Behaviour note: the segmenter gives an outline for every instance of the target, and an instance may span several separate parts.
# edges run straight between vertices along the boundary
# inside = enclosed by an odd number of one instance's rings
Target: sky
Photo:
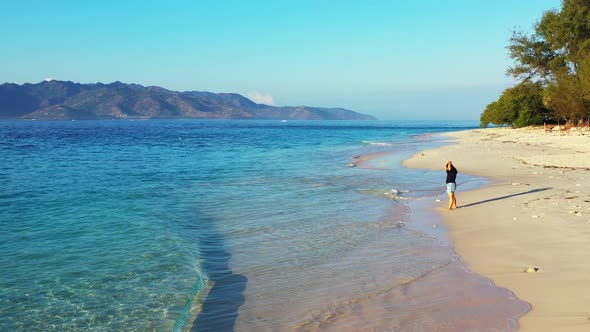
[[[170,1],[136,0],[66,1],[0,0],[0,83],[35,83],[48,79],[90,83],[119,81],[147,86],[154,85],[177,91],[239,92],[257,102],[282,106],[300,106],[341,107],[372,115],[383,120],[477,120],[486,105],[497,99],[501,92],[516,83],[504,73],[511,64],[506,47],[514,30],[530,33],[545,10],[560,9],[561,0],[486,0],[358,1],[298,0],[240,1],[218,0]]]

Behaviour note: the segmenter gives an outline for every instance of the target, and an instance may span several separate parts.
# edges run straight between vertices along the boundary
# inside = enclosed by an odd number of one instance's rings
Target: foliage
[[[548,86],[546,92],[548,106],[552,108],[555,116],[559,118],[572,119],[582,116],[584,112],[584,102],[581,96],[578,92],[579,82],[574,75],[563,74],[558,76],[558,83]]]
[[[480,126],[485,127],[491,123],[497,125],[504,125],[508,124],[516,127],[520,127],[542,123],[547,111],[543,102],[543,87],[540,83],[527,80],[514,87],[505,90],[497,101],[490,103],[483,112],[480,118]]]
[[[497,124],[511,124],[519,126],[538,122],[540,116],[564,117],[570,121],[590,118],[590,0],[562,0],[562,9],[545,11],[540,21],[535,24],[533,34],[527,35],[521,32],[514,32],[507,48],[514,63],[506,72],[522,82],[517,86],[506,90],[498,100],[488,105],[480,117],[482,126],[492,123]],[[536,105],[540,94],[543,106]],[[532,93],[526,99],[521,93]],[[529,85],[534,82],[535,88]]]
[[[545,82],[550,81],[552,72],[551,68],[562,66],[561,59],[556,59],[556,56],[545,42],[538,36],[534,35],[529,37],[519,32],[513,32],[508,48],[510,56],[515,62],[515,65],[507,70],[507,74],[511,75],[518,79],[539,79]]]
[[[562,0],[562,11],[550,10],[545,12],[541,20],[535,24],[533,34],[528,36],[520,32],[514,32],[508,47],[510,57],[515,61],[515,65],[508,69],[508,74],[520,79],[536,79],[546,83],[552,81],[556,73],[564,71],[575,72],[580,62],[590,54],[590,2],[586,0]]]

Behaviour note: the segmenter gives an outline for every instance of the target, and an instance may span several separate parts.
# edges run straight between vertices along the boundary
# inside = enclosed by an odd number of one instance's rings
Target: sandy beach
[[[498,286],[505,287],[514,292],[516,296],[532,305],[532,310],[519,321],[520,331],[590,331],[590,265],[587,260],[590,250],[590,131],[575,129],[567,131],[546,131],[542,128],[490,128],[444,134],[455,144],[421,152],[403,163],[407,167],[443,170],[447,160],[452,160],[459,171],[457,194],[459,209],[448,211],[446,201],[432,203],[432,208],[440,211],[449,227],[451,238],[459,254],[471,270],[492,279]],[[462,174],[483,176],[493,181],[489,186],[470,192],[461,191]]]

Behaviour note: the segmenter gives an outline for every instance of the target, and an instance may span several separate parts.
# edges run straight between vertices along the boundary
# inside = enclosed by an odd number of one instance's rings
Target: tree
[[[556,58],[556,54],[550,49],[548,44],[538,35],[529,36],[525,35],[521,32],[513,32],[508,48],[510,57],[516,63],[507,70],[507,74],[512,76],[518,79],[539,80],[543,82],[550,82],[552,78],[552,68],[559,64],[561,60]]]
[[[577,75],[579,80],[580,86],[580,92],[583,98],[586,102],[590,102],[590,55],[581,60],[577,71]]]
[[[547,105],[555,111],[555,116],[562,118],[575,123],[577,119],[584,121],[590,116],[590,57],[580,61],[576,73],[571,73],[565,70],[555,75],[555,82],[547,87],[546,91],[547,101]]]
[[[534,31],[530,36],[520,32],[513,32],[508,48],[510,56],[515,64],[507,70],[508,74],[521,81],[519,85],[504,92],[497,102],[490,104],[482,114],[480,119],[483,126],[489,123],[500,124],[512,123],[518,127],[526,123],[531,124],[537,122],[540,115],[551,113],[556,117],[564,117],[570,120],[590,118],[590,0],[562,0],[562,9],[545,11],[540,21],[534,25]],[[526,99],[522,93],[531,93]],[[544,96],[540,98],[542,106],[538,106],[539,96]],[[518,110],[515,105],[525,107]],[[514,111],[519,115],[514,118]]]
[[[543,100],[543,86],[538,82],[533,82],[528,79],[513,87],[505,90],[497,101],[490,103],[486,108],[480,117],[480,126],[485,127],[490,123],[497,125],[504,125],[508,124],[517,127],[539,124],[543,123],[547,110],[544,105]]]
[[[502,98],[489,104],[481,115],[480,118],[480,127],[487,127],[491,123],[497,125],[501,125],[510,124],[517,118],[517,114],[514,110],[509,108]]]
[[[515,62],[514,66],[508,69],[507,73],[518,79],[527,79],[538,80],[544,83],[552,83],[556,73],[566,70],[570,72],[576,72],[580,62],[590,54],[590,0],[562,0],[562,11],[550,10],[545,12],[541,20],[534,25],[534,33],[530,36],[520,32],[514,32],[508,47],[510,56]]]

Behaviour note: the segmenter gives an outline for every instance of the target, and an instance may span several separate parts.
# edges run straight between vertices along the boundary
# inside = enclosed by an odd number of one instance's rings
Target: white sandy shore
[[[443,215],[451,230],[451,237],[458,252],[472,270],[490,278],[499,286],[509,288],[521,299],[530,303],[534,308],[519,321],[521,331],[541,332],[546,331],[590,331],[590,131],[546,133],[543,128],[527,129],[492,128],[445,134],[459,143],[417,154],[404,163],[408,167],[443,170],[447,160],[452,160],[459,171],[457,196],[459,209],[451,211],[446,210],[446,202],[432,203]],[[471,192],[461,192],[461,173],[489,177],[494,181],[491,186]],[[523,272],[530,267],[541,267],[538,272],[529,273]]]

